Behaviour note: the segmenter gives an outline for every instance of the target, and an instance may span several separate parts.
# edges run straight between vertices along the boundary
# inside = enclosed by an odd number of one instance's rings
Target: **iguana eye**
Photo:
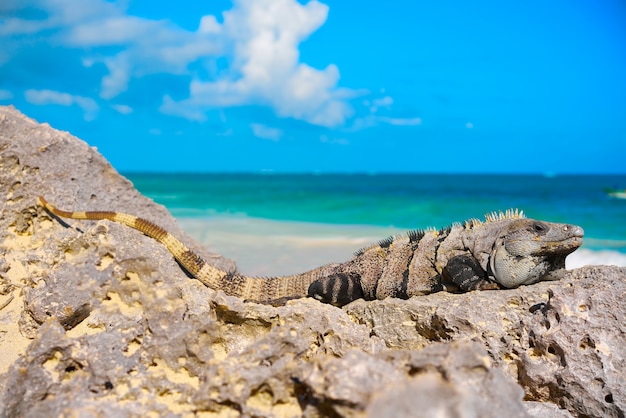
[[[537,222],[533,224],[533,228],[534,232],[541,234],[545,233],[547,230],[546,224],[538,223]]]

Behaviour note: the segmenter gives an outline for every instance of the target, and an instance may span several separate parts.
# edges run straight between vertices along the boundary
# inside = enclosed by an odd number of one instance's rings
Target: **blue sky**
[[[483,1],[412,1],[380,2],[267,0],[205,1],[4,0],[0,7],[0,104],[12,104],[33,118],[72,133],[95,146],[121,171],[219,171],[335,172],[626,173],[626,4],[623,0]]]

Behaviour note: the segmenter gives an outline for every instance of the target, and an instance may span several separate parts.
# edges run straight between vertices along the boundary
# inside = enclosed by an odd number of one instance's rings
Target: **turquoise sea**
[[[274,244],[277,254],[290,254],[288,264],[306,265],[307,254],[320,253],[341,241],[341,248],[327,256],[346,257],[368,239],[381,239],[387,234],[409,229],[444,226],[471,218],[482,218],[488,212],[517,208],[523,210],[528,217],[551,221],[578,224],[585,229],[584,254],[591,260],[621,265],[626,259],[626,201],[607,196],[605,188],[626,188],[626,175],[601,176],[597,175],[548,176],[532,175],[496,175],[354,174],[149,174],[127,173],[128,177],[141,192],[167,207],[190,234],[218,252],[236,258],[242,270],[248,259],[259,258],[258,266],[253,262],[247,268],[256,272],[274,274],[285,269],[270,260],[280,256],[270,253]],[[301,253],[291,251],[291,246],[305,246]],[[264,241],[249,249],[250,241]],[[325,260],[312,260],[312,266]]]

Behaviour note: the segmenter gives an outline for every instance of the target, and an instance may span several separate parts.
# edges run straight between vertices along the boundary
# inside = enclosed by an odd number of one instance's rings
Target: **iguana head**
[[[549,280],[551,272],[565,268],[565,257],[581,246],[584,232],[581,227],[574,225],[544,222],[531,219],[514,219],[500,231],[490,257],[490,264],[491,272],[499,284],[507,288],[512,288],[524,284],[530,284],[543,280]]]

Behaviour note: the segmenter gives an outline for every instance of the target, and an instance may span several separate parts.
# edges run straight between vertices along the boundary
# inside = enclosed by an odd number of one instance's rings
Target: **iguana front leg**
[[[499,289],[498,284],[488,279],[488,275],[475,258],[468,254],[465,254],[456,256],[449,260],[442,272],[442,279],[443,283],[453,283],[460,291],[482,290]]]

